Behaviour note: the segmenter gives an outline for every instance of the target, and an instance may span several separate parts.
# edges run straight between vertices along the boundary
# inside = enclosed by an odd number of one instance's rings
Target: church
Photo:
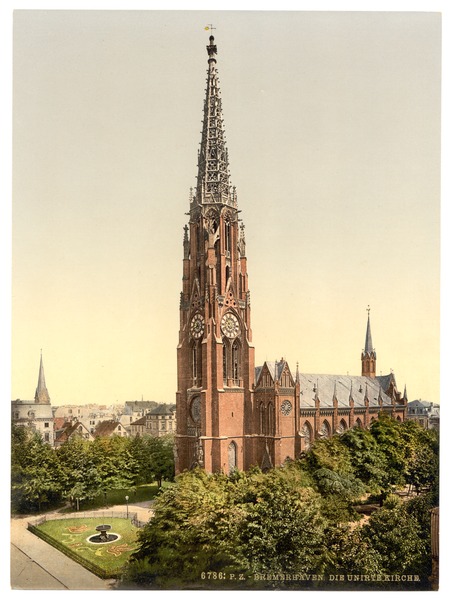
[[[393,373],[376,376],[376,351],[373,347],[369,312],[361,363],[361,376],[308,374],[292,370],[284,358],[255,367],[244,224],[240,220],[236,189],[230,184],[228,151],[226,147],[214,36],[210,36],[207,48],[208,58],[207,82],[196,189],[190,191],[188,225],[184,227],[182,287],[180,299],[180,323],[177,353],[177,386],[176,401],[177,427],[175,455],[177,473],[199,466],[210,472],[229,472],[236,468],[244,471],[255,464],[264,470],[298,458],[316,439],[340,434],[353,426],[367,427],[382,411],[401,422],[406,418],[407,393],[398,391]]]

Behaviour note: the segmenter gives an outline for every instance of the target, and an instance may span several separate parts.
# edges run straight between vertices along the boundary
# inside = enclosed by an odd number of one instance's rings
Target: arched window
[[[361,428],[363,428],[363,424],[360,418],[357,418],[356,423],[355,421],[355,426]]]
[[[227,352],[226,343],[224,339],[223,342],[223,380],[224,384],[227,384]]]
[[[265,410],[264,405],[265,404],[261,403],[259,409],[259,433],[261,434],[265,434]]]
[[[311,426],[309,422],[305,422],[305,423],[302,428],[302,435],[304,438],[304,446],[305,450],[307,450],[311,447],[313,440],[313,431]]]
[[[197,377],[197,347],[195,342],[192,347],[192,372],[193,382],[196,383]]]
[[[322,438],[326,438],[331,436],[331,428],[329,422],[325,419],[321,426],[319,432],[319,436]]]
[[[337,431],[338,434],[343,434],[347,429],[347,425],[344,419],[341,419],[338,426]]]
[[[274,433],[274,424],[275,418],[274,407],[272,403],[269,403],[267,407],[268,411],[268,428],[267,430],[269,435],[273,435]]]
[[[227,219],[225,222],[225,249],[228,256],[230,254],[231,246],[231,225],[229,220]]]
[[[232,377],[238,386],[240,375],[240,342],[236,339],[233,344],[232,349]]]
[[[235,442],[233,441],[232,440],[228,447],[228,468],[229,472],[231,472],[235,469],[237,468],[237,446]]]
[[[194,341],[192,347],[192,353],[191,360],[193,384],[197,386],[201,385],[202,375],[202,362],[201,349],[199,341]]]

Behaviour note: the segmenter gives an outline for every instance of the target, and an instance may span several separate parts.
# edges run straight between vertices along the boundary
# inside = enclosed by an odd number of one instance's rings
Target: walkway
[[[26,529],[27,523],[35,518],[31,516],[25,517],[11,519],[11,589],[19,590],[105,590],[114,588],[116,580],[102,580]],[[147,521],[151,515],[150,507],[151,502],[129,504],[129,512],[137,512],[139,520]],[[121,509],[126,510],[126,506],[115,506],[109,509],[99,511],[117,511]]]

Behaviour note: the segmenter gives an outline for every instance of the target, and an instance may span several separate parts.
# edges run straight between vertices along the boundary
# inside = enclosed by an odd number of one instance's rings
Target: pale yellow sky
[[[214,23],[231,174],[245,225],[256,364],[283,356],[306,372],[359,374],[369,304],[378,372],[393,369],[400,389],[406,384],[409,399],[439,400],[440,50],[440,15],[432,13],[200,12],[18,11],[14,20],[14,82],[12,348],[11,399],[32,399],[36,388],[41,347],[51,403],[121,402],[138,399],[174,402],[176,387],[176,360],[182,268],[182,238],[190,186],[194,186],[207,64],[205,24]]]

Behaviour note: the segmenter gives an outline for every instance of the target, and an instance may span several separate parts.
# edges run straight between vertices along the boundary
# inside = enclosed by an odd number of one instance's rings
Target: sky
[[[360,374],[369,304],[378,374],[393,370],[400,390],[406,385],[409,400],[440,401],[440,175],[441,23],[439,13],[401,12],[156,11],[24,11],[15,12],[13,36],[13,93],[11,399],[34,399],[41,348],[52,405],[121,402],[142,399],[174,403],[183,248],[182,243],[190,188],[195,185],[207,64],[208,25],[213,22],[231,174],[245,228],[256,364],[283,357],[306,373]]]

